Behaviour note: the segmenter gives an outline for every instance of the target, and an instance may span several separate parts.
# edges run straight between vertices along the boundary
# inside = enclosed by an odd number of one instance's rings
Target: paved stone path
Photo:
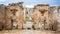
[[[50,31],[40,30],[3,30],[5,31],[0,31],[0,34],[60,34],[60,33],[55,33],[54,31]]]

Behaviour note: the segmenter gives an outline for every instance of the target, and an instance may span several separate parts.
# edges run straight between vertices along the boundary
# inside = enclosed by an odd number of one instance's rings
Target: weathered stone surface
[[[45,25],[41,28],[48,29],[49,29],[49,23],[50,25],[49,18],[49,12],[50,8],[49,10],[50,7],[47,5],[42,4],[41,6],[41,4],[36,6],[35,5],[34,12],[33,19],[35,24],[40,23],[38,22],[43,23],[40,25],[44,24]],[[35,27],[37,27],[36,25]]]
[[[3,5],[0,5],[0,29],[3,29],[5,24],[5,5],[1,4]]]
[[[50,7],[48,4],[39,4],[34,7],[34,10],[33,8],[29,8],[25,7],[27,8],[23,7],[23,2],[18,2],[20,3],[15,3],[9,4],[9,5],[5,7],[6,6],[0,6],[0,27],[2,28],[3,25],[4,29],[13,29],[11,28],[15,27],[19,29],[26,28],[32,28],[32,25],[34,25],[35,29],[40,29],[38,28],[43,29],[48,30],[46,29],[50,30],[54,30],[57,31],[55,30],[60,31],[60,10],[59,6],[55,7],[57,6],[53,7],[55,6]],[[27,16],[30,20],[29,21],[33,23],[27,23],[28,20],[25,19]],[[28,15],[27,13],[28,11]]]
[[[24,16],[23,15],[24,15],[24,11],[23,11],[23,5],[21,5],[19,3],[17,4],[17,3],[9,4],[9,6],[6,7],[7,9],[6,9],[6,20],[7,22],[6,23],[7,25],[6,25],[7,28],[10,28],[10,27],[13,28],[13,24],[16,22],[17,23],[18,29],[22,29],[22,23],[24,23]],[[20,6],[22,6],[21,8]],[[9,27],[9,26],[11,26]]]

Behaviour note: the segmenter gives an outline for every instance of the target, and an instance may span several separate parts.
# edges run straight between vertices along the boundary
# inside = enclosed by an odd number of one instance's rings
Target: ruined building
[[[32,18],[33,12],[33,8],[31,8],[25,7],[26,11],[25,9],[25,23],[23,23],[23,28],[26,29],[32,29],[33,22]]]
[[[12,3],[6,6],[2,5],[0,5],[0,28],[3,29],[1,28],[6,29],[33,29],[46,30],[51,30],[60,31],[60,6],[50,6],[47,4],[38,4],[33,7],[35,8],[29,8],[24,6],[23,3],[24,2],[19,2],[17,3]]]
[[[1,4],[0,7],[0,29],[4,28],[5,24],[5,5]]]
[[[60,6],[52,6],[50,7],[51,11],[50,9],[51,12],[50,12],[53,16],[52,17],[54,21],[54,22],[53,25],[54,23],[53,29],[59,31],[60,31],[60,15],[59,17],[60,11]]]
[[[50,24],[54,22],[51,19],[53,18],[50,18],[52,15],[49,13],[50,12],[50,6],[48,4],[39,4],[34,7],[34,15],[33,15],[34,26],[35,28],[39,28],[39,29],[50,29]],[[50,19],[49,18],[50,18]],[[51,20],[51,21],[50,20]]]
[[[6,29],[10,29],[8,28],[13,29],[11,28],[16,26],[18,29],[22,29],[22,25],[24,22],[24,11],[22,10],[24,10],[23,6],[23,2],[18,2],[20,3],[15,3],[9,4],[6,8]]]

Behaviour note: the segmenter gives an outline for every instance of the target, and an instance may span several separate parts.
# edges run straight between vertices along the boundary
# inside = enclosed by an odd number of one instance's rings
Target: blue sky
[[[6,5],[10,3],[20,2],[24,2],[24,4],[28,6],[32,6],[38,4],[48,4],[52,6],[59,5],[60,5],[60,0],[0,0],[0,4],[5,4]]]

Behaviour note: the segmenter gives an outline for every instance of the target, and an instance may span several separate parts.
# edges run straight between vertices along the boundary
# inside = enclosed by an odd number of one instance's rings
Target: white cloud
[[[0,2],[3,2],[7,0],[5,0],[0,0]]]
[[[26,5],[26,7],[31,8],[35,7],[33,6],[35,5]]]

